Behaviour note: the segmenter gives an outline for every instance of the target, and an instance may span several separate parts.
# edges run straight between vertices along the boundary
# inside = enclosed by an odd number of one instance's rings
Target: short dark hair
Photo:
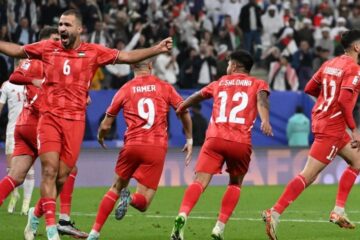
[[[81,13],[78,10],[74,9],[69,9],[62,13],[62,15],[67,16],[71,15],[75,16],[75,17],[80,23],[82,26],[82,17]]]
[[[341,45],[342,45],[344,49],[348,49],[352,44],[354,42],[358,40],[360,40],[360,30],[356,29],[352,29],[354,30],[350,30],[343,33],[341,37]]]
[[[252,67],[254,63],[254,61],[250,53],[244,50],[239,50],[232,52],[229,56],[229,60],[236,61],[238,64],[243,65],[243,66],[248,73],[250,72]]]
[[[42,40],[50,38],[51,35],[54,34],[58,34],[58,29],[55,27],[45,27],[40,31],[39,35],[39,39]]]

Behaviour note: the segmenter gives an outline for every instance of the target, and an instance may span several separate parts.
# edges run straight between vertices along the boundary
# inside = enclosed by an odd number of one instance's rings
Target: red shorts
[[[39,155],[48,152],[59,152],[60,160],[64,162],[67,166],[71,168],[75,166],[79,155],[84,134],[85,126],[85,122],[76,120],[70,120],[58,117],[53,115],[49,113],[44,113],[40,118],[38,126],[38,145]]]
[[[15,146],[13,154],[13,156],[27,155],[31,156],[34,161],[38,156],[37,143],[37,124],[35,125],[16,125],[15,130],[14,136],[15,140]]]
[[[347,132],[346,131],[343,137],[337,137],[321,134],[315,134],[315,138],[310,150],[309,155],[313,158],[325,164],[328,164],[334,159],[338,152],[340,150],[348,143],[351,141],[351,138]]]
[[[132,177],[136,179],[140,183],[145,186],[151,189],[156,190],[158,186],[160,180],[164,165],[165,158],[167,150],[165,147],[153,146],[145,145],[141,146],[137,145],[125,145],[123,149],[120,151],[118,159],[116,164],[115,171],[118,176],[123,179],[128,180]]]
[[[196,172],[202,172],[206,173],[213,174],[221,173],[222,168],[224,163],[226,163],[227,167],[226,171],[233,176],[243,175],[247,173],[249,166],[251,153],[252,153],[251,145],[247,144],[230,141],[218,138],[208,138],[205,142],[200,151],[196,167]]]

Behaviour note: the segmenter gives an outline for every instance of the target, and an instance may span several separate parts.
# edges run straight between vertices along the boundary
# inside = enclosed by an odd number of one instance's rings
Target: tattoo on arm
[[[257,100],[260,105],[261,106],[267,109],[269,109],[269,105],[268,94],[266,91],[260,91],[258,94]]]

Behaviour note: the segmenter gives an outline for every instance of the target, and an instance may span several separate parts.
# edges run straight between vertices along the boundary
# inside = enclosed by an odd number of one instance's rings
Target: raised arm
[[[121,51],[118,55],[116,62],[117,63],[129,63],[129,64],[138,62],[148,58],[150,58],[159,54],[162,53],[170,51],[172,48],[172,40],[170,37],[163,40],[159,43],[156,45],[149,48],[142,49],[138,49],[126,52],[127,51]]]
[[[3,41],[0,41],[0,52],[6,55],[11,57],[22,58],[27,58],[27,56],[22,46],[17,44]]]
[[[104,142],[104,139],[105,137],[109,132],[113,123],[115,120],[116,116],[111,116],[107,114],[106,113],[105,117],[101,123],[98,129],[98,132],[97,139],[99,143],[102,147],[106,149],[107,147]]]
[[[203,97],[200,91],[197,91],[190,96],[177,108],[176,112],[177,114],[181,113],[189,107],[206,99],[208,98]]]
[[[187,111],[188,112],[183,112],[179,114],[180,119],[182,123],[183,128],[185,133],[186,139],[186,143],[182,151],[184,152],[187,151],[187,153],[185,159],[185,164],[186,166],[190,163],[192,156],[193,139],[192,132],[192,122],[191,117],[189,112]]]
[[[257,95],[257,109],[260,116],[261,122],[261,129],[264,134],[268,136],[273,136],[272,128],[269,121],[269,107],[268,92],[264,91],[260,91]]]

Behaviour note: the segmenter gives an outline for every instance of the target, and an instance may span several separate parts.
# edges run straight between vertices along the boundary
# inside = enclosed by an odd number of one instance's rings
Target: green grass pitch
[[[329,212],[333,207],[337,186],[333,185],[325,186],[316,185],[309,188],[288,209],[283,215],[278,230],[278,239],[291,240],[308,240],[312,239],[321,240],[343,240],[360,239],[360,192],[357,186],[354,187],[347,206],[349,217],[359,226],[354,230],[344,230],[333,224],[328,222]],[[113,214],[109,217],[101,233],[101,239],[108,240],[124,239],[129,240],[147,240],[168,239],[172,228],[174,216],[176,215],[185,187],[160,187],[147,213],[140,213],[130,208],[126,217],[120,221],[116,221]],[[243,186],[239,203],[225,230],[225,240],[236,240],[240,239],[249,240],[267,239],[264,226],[260,216],[262,210],[271,206],[282,192],[284,186],[267,186],[261,187]],[[186,227],[185,240],[202,240],[210,239],[210,234],[215,221],[225,187],[214,187],[210,186],[203,195],[191,214]],[[97,210],[98,205],[107,188],[76,188],[73,197],[72,219],[78,227],[87,232],[91,229]],[[19,216],[20,202],[18,204],[17,213],[10,215],[6,212],[7,200],[0,209],[0,240],[18,240],[23,239],[23,230],[26,224],[26,216]],[[46,239],[44,220],[42,220],[39,230],[37,239]],[[38,190],[35,190],[33,202],[38,198]],[[71,239],[65,236],[61,239]]]

